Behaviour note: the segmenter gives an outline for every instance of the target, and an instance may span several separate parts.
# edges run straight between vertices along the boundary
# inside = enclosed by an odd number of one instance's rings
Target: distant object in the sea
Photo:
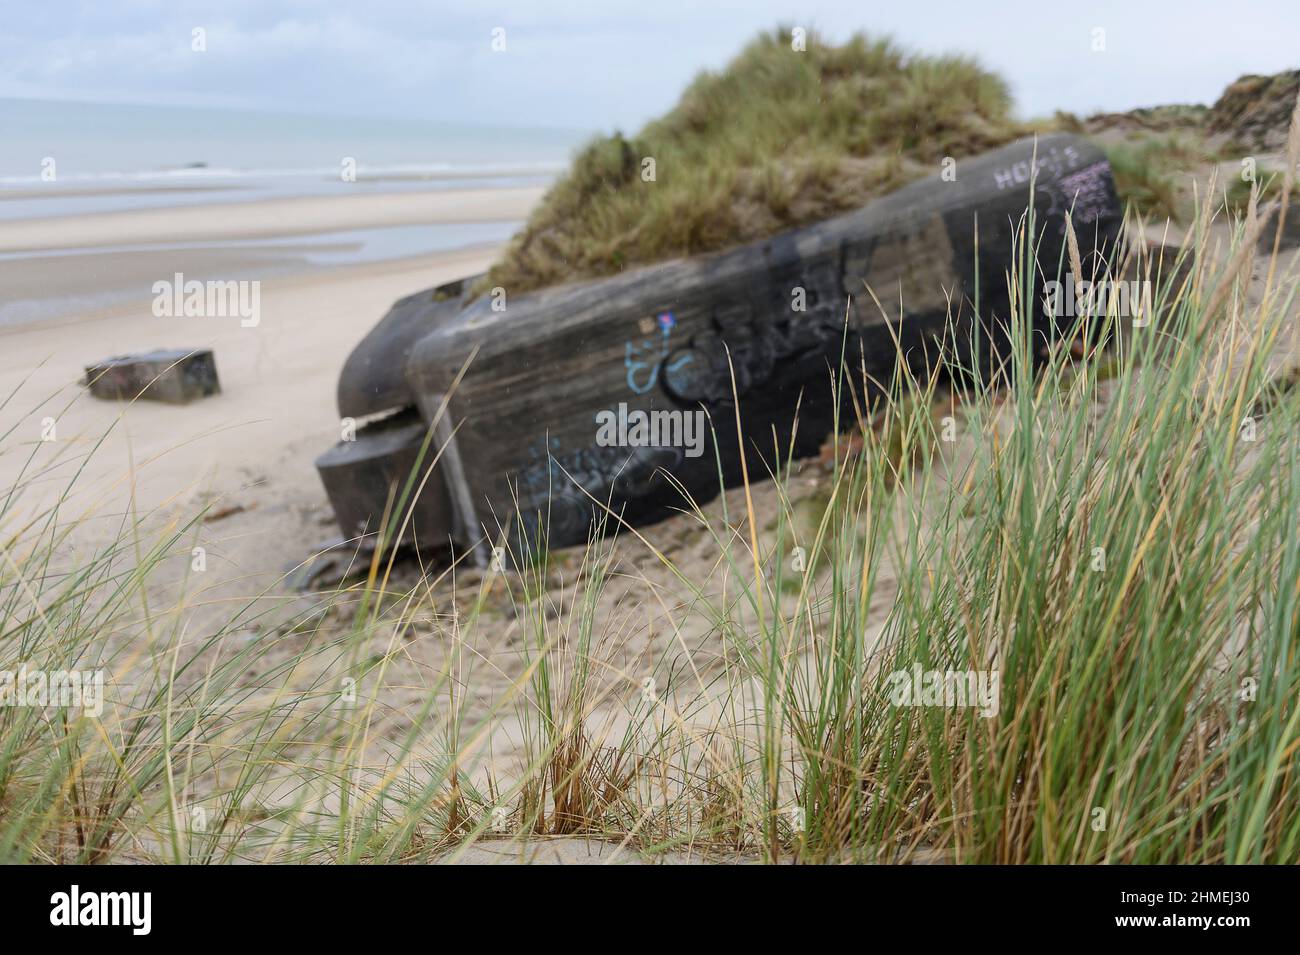
[[[214,356],[210,349],[161,349],[146,353],[113,357],[87,366],[84,382],[93,396],[106,400],[131,400],[142,398],[177,404],[184,404],[220,392]]]

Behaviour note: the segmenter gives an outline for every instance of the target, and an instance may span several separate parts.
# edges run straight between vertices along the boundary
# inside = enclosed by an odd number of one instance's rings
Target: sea
[[[542,186],[552,181],[591,132],[575,129],[493,127],[388,117],[354,117],[146,105],[130,105],[0,98],[0,223],[176,206],[256,201],[271,198]],[[521,222],[482,222],[351,230],[346,232],[198,245],[235,248],[292,246],[293,256],[270,256],[268,260],[325,266],[419,255],[507,239]],[[99,250],[88,248],[0,252],[0,325],[34,321],[117,301],[133,289],[115,288],[109,280],[95,302],[61,300],[56,290],[34,297],[28,283],[4,281],[35,258],[94,254]],[[111,252],[153,251],[152,247],[115,246]]]

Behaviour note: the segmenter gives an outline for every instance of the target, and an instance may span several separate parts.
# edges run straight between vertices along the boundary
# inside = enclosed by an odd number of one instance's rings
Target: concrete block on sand
[[[178,404],[183,404],[220,392],[213,352],[209,349],[162,349],[146,353],[113,357],[86,367],[85,383],[93,396],[107,400],[131,400],[137,397]]]

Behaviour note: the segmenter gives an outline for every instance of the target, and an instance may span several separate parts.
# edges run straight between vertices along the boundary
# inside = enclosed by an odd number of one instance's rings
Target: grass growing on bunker
[[[965,56],[928,57],[904,52],[890,41],[858,35],[837,46],[810,32],[799,51],[790,27],[757,36],[723,71],[700,73],[671,111],[631,137],[617,133],[595,139],[576,155],[567,174],[557,181],[480,285],[505,287],[513,294],[566,281],[614,274],[626,267],[733,246],[847,211],[939,168],[945,156],[964,156],[1002,145],[1024,134],[1025,128],[1012,119],[1006,83]]]
[[[118,541],[68,563],[64,546],[78,519],[62,504],[24,517],[20,485],[0,510],[0,671],[102,667],[108,675],[103,709],[0,707],[0,859],[7,861],[377,862],[464,859],[481,846],[517,847],[576,836],[627,852],[804,861],[1121,862],[1292,862],[1300,848],[1300,445],[1300,398],[1292,377],[1294,281],[1282,268],[1264,296],[1246,297],[1260,217],[1249,204],[1225,258],[1215,257],[1205,228],[1155,295],[1151,324],[1123,331],[1112,350],[1073,354],[1065,339],[1039,360],[1028,281],[1035,225],[1025,221],[1012,282],[1018,317],[1000,377],[962,381],[953,400],[901,374],[873,410],[847,368],[836,386],[857,392],[816,507],[801,505],[807,476],[767,434],[744,441],[750,485],[706,506],[684,501],[675,549],[655,529],[622,528],[614,515],[585,548],[507,563],[504,573],[421,567],[404,577],[381,546],[362,582],[321,596],[308,610],[253,632],[264,607],[253,597],[214,632],[190,632],[183,589],[164,604],[149,581],[171,561],[189,559],[193,521],[155,528],[145,515],[124,517]],[[996,697],[926,706],[897,697],[891,673],[996,673]],[[1094,336],[1117,320],[1102,314],[1078,320]],[[403,517],[396,487],[389,539]]]

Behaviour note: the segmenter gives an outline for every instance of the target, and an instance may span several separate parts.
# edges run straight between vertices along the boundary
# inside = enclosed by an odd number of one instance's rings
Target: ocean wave
[[[0,186],[63,185],[71,184],[187,181],[205,181],[222,179],[311,178],[333,179],[339,176],[340,166],[242,168],[222,166],[197,165],[159,169],[64,174],[60,172],[56,184],[49,183],[39,175],[0,175]],[[541,176],[556,174],[567,166],[565,162],[542,162],[462,164],[442,163],[357,164],[356,171],[359,179],[412,178],[423,176],[433,178],[504,178],[514,176]]]

